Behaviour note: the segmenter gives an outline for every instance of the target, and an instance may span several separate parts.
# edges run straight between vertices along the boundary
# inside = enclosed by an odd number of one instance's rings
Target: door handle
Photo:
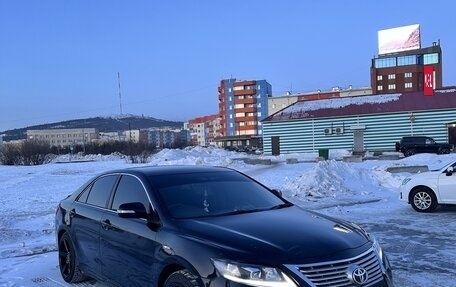
[[[109,219],[105,219],[101,221],[102,228],[105,230],[109,230],[114,229],[114,228]]]

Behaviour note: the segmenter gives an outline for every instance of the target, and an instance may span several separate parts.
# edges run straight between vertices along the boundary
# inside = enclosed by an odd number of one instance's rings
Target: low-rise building
[[[395,150],[395,142],[404,136],[415,135],[423,135],[432,137],[439,142],[447,142],[456,145],[456,88],[451,87],[443,89],[436,90],[434,96],[425,96],[422,91],[405,93],[373,95],[304,101],[299,101],[263,120],[263,149],[265,154],[273,154],[307,152],[323,149],[346,149],[356,151]]]
[[[76,128],[74,129],[54,129],[32,130],[27,130],[27,140],[45,142],[52,146],[65,147],[75,145],[83,145],[95,141],[99,139],[99,134],[97,129],[93,128]]]

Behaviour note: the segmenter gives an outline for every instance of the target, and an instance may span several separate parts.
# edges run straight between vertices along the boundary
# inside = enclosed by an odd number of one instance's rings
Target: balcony
[[[256,89],[245,89],[243,90],[235,90],[233,91],[234,95],[234,96],[251,95],[255,95],[256,93]]]
[[[243,108],[239,108],[237,110],[235,107],[234,111],[236,113],[246,113],[255,112],[257,111],[256,107],[247,107]]]
[[[235,122],[245,122],[252,121],[256,122],[257,121],[257,117],[255,116],[246,116],[242,117],[237,117],[235,118]]]
[[[234,82],[233,85],[234,87],[241,86],[252,86],[256,85],[256,81],[252,80],[248,81],[242,81]]]
[[[241,104],[255,104],[256,102],[256,98],[254,97],[250,97],[252,98],[247,98],[241,99],[235,98],[234,103],[236,104],[234,105]]]

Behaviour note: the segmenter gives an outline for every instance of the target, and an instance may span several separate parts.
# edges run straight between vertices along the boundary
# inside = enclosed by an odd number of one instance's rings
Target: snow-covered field
[[[306,208],[355,222],[376,236],[382,244],[393,265],[396,285],[400,287],[429,286],[456,287],[456,207],[442,207],[432,214],[419,214],[399,198],[398,188],[407,173],[392,174],[386,171],[389,166],[428,165],[432,170],[456,159],[456,154],[444,155],[422,154],[399,160],[367,160],[360,163],[349,163],[338,160],[347,152],[330,150],[330,160],[316,162],[317,153],[291,154],[274,157],[241,154],[214,148],[195,148],[186,150],[164,150],[150,158],[147,165],[213,165],[230,167],[246,173],[272,188],[281,190],[287,199]],[[55,209],[59,201],[93,176],[107,170],[141,165],[128,163],[126,159],[116,156],[95,156],[81,158],[87,161],[66,163],[67,158],[63,155],[53,163],[40,166],[0,166],[0,286],[72,286],[63,282],[59,274],[53,224]],[[271,165],[246,164],[242,159],[247,157],[271,159]],[[101,283],[90,282],[85,284],[76,284],[73,286],[105,286]],[[298,163],[287,163],[287,158],[298,159]]]

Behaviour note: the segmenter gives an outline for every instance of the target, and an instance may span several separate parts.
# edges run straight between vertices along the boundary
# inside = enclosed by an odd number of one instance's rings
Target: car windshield
[[[266,188],[247,177],[233,171],[227,171],[223,172],[215,172],[193,173],[153,176],[150,178],[157,190],[162,203],[173,218],[187,218],[229,215],[252,212],[278,208],[287,206],[287,203],[275,195]]]

